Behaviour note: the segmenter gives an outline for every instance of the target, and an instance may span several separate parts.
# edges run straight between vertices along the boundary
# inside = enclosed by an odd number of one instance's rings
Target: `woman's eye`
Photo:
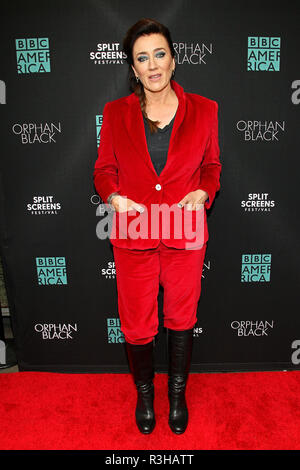
[[[145,56],[139,56],[138,59],[139,62],[142,62],[148,58]]]
[[[143,62],[149,58],[146,56],[139,56],[137,60],[140,62]],[[165,56],[165,52],[163,51],[159,52],[156,55],[156,57],[161,58]]]

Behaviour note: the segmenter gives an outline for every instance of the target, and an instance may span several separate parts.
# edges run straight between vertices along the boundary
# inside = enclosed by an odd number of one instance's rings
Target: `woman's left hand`
[[[209,196],[207,192],[203,190],[199,189],[200,190],[193,191],[189,193],[178,203],[179,207],[183,207],[185,205],[187,206],[187,210],[195,210],[200,209],[200,205],[203,205],[208,198]]]

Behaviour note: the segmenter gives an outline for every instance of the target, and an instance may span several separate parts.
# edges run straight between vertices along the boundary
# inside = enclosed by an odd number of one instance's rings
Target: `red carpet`
[[[167,374],[155,374],[155,407],[157,423],[152,435],[142,435],[136,428],[134,414],[136,394],[131,376],[126,374],[68,374],[27,372],[0,374],[0,450],[97,450],[138,450],[142,449],[161,450],[193,450],[200,449],[211,450],[236,449],[241,450],[268,449],[291,450],[300,449],[300,371],[285,372],[225,373],[213,374],[190,374],[186,393],[190,416],[189,426],[184,434],[178,436],[172,433],[168,426]]]

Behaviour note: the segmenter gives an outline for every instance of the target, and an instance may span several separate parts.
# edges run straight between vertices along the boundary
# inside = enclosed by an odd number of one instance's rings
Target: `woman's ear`
[[[137,75],[133,65],[131,65],[133,71],[135,75]]]

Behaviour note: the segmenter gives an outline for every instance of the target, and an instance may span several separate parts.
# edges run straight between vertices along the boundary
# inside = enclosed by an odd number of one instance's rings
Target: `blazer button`
[[[158,183],[155,187],[156,190],[159,191],[161,190],[161,185],[159,184]]]

